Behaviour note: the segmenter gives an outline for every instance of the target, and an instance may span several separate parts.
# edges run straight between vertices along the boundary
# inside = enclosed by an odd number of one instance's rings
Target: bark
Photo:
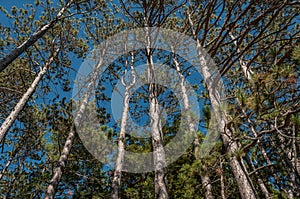
[[[55,168],[54,174],[51,180],[50,179],[50,184],[47,189],[46,196],[45,194],[45,199],[53,199],[55,195],[56,191],[57,188],[63,173],[63,171],[66,166],[67,160],[69,156],[71,148],[72,147],[75,136],[75,131],[73,126],[70,128],[72,128],[68,136],[64,146],[60,157],[58,163],[58,167]]]
[[[54,19],[45,25],[44,25],[34,32],[29,38],[16,48],[8,53],[0,62],[0,72],[2,71],[19,56],[26,50],[31,46],[39,39],[51,28],[52,28],[63,15],[70,6],[76,0],[71,0],[64,6],[63,6]]]
[[[206,191],[205,192],[205,198],[207,199],[211,199],[215,198],[212,193],[212,187],[210,179],[208,175],[201,174],[201,176],[202,184]]]
[[[287,141],[279,133],[278,136],[280,144],[279,143],[282,153],[281,157],[282,159],[283,167],[286,168],[286,172],[287,172],[289,177],[290,177],[289,181],[289,185],[290,187],[288,190],[283,187],[282,187],[281,183],[279,186],[283,191],[287,193],[289,199],[295,198],[294,197],[294,192],[295,192],[299,191],[297,189],[296,178],[297,172],[295,163],[294,158],[293,143],[295,138],[289,142],[293,142],[292,143],[292,148],[291,148],[287,145],[290,145],[291,143],[287,144],[286,143]],[[278,148],[278,143],[274,143],[276,142],[273,140],[271,142],[273,147],[276,148]],[[275,126],[276,126],[276,119],[275,120]],[[275,128],[279,131],[277,127],[276,127]],[[288,138],[291,139],[293,138]]]
[[[252,83],[252,77],[253,73],[250,68],[247,68],[247,62],[242,55],[240,55],[239,62],[242,70],[246,79],[251,83]],[[259,186],[265,198],[271,198],[270,194],[264,182],[259,175],[255,173],[257,180]],[[231,31],[230,33],[229,31],[229,35],[233,41],[234,45],[236,46],[237,52],[237,53],[241,53],[241,51],[238,45],[236,38]],[[246,158],[247,163],[252,170],[255,170],[255,166],[254,165],[251,161],[247,155]],[[251,129],[251,130],[256,137],[257,134],[252,126]],[[243,107],[239,99],[236,99],[240,106],[240,107]],[[246,115],[247,115],[243,108],[242,108],[243,114]],[[248,118],[248,122],[250,122],[251,124],[251,122]],[[258,141],[259,143],[259,140]]]
[[[19,101],[10,114],[5,120],[1,127],[0,128],[0,143],[2,142],[7,132],[10,128],[11,126],[17,118],[17,117],[21,110],[22,111],[24,107],[33,93],[44,75],[47,71],[50,65],[53,61],[54,59],[57,55],[59,51],[59,47],[50,57],[48,60],[41,69],[31,85],[27,90],[26,92]]]
[[[152,138],[153,156],[155,171],[155,195],[157,199],[165,199],[169,198],[168,194],[167,185],[167,171],[166,166],[165,153],[163,143],[162,131],[160,123],[160,116],[159,105],[157,97],[158,97],[158,92],[157,90],[158,86],[155,80],[155,76],[152,53],[150,48],[151,44],[150,38],[150,34],[148,31],[146,36],[147,42],[147,46],[146,50],[147,62],[148,67],[147,70],[148,74],[149,90],[149,105],[150,103],[149,111],[151,131]]]
[[[260,174],[255,174],[258,181],[259,187],[260,185],[261,190],[263,193],[266,199],[267,198],[271,198],[270,194],[264,182],[259,175]],[[246,157],[246,160],[250,168],[254,171],[255,171],[255,167],[254,165],[248,157]],[[264,152],[266,156],[266,152],[263,148],[263,154]],[[267,163],[271,165],[271,162],[270,161]],[[254,135],[256,135],[256,133],[254,130]],[[253,127],[250,128],[253,129]],[[278,179],[277,176],[276,179]],[[252,131],[253,133],[253,130]]]
[[[296,142],[297,139],[296,134],[296,130],[295,123],[292,127],[292,133],[293,137],[294,137],[292,142],[293,144],[293,149],[291,161],[296,174],[300,177],[300,159],[298,157],[298,152]]]
[[[83,99],[80,105],[79,109],[74,118],[74,122],[75,126],[72,126],[69,133],[64,145],[61,155],[58,161],[58,165],[54,171],[54,173],[49,185],[47,188],[46,193],[44,198],[47,199],[53,199],[55,195],[57,188],[62,176],[64,168],[66,167],[67,161],[74,141],[75,135],[75,127],[79,127],[81,122],[81,118],[83,117],[83,114],[87,107],[89,99],[91,92],[94,87],[97,80],[98,74],[98,72],[102,65],[103,60],[101,59],[100,59],[95,68],[94,74],[93,74],[92,78],[87,87],[87,91],[84,95],[82,99]],[[102,53],[105,54],[105,48]]]
[[[220,78],[213,74],[208,65],[205,55],[200,51],[201,47],[196,33],[194,29],[193,30],[194,24],[189,13],[188,18],[192,31],[194,37],[197,43],[197,52],[200,60],[201,69],[203,77],[207,85],[209,93],[210,100],[214,111],[215,115],[219,130],[221,134],[222,139],[228,153],[233,154],[229,159],[229,163],[232,169],[232,171],[236,179],[240,194],[243,199],[252,199],[257,198],[255,191],[252,185],[251,179],[248,176],[246,169],[242,166],[239,158],[234,154],[239,148],[239,143],[235,140],[233,138],[234,133],[234,129],[229,129],[226,124],[228,123],[225,110],[221,103],[220,94],[218,90],[214,86],[215,81],[211,81],[212,77]]]
[[[239,59],[240,65],[244,74],[245,77],[250,81],[252,81],[252,77],[253,73],[250,68],[247,68],[247,64],[246,60],[243,59],[243,57],[242,55]],[[233,41],[235,46],[236,46],[237,52],[237,53],[241,53],[241,51],[239,47],[238,48],[238,44],[237,41],[232,32],[229,32],[229,35]]]
[[[255,173],[257,180],[257,182],[261,190],[264,195],[264,198],[270,199],[271,197],[269,192],[264,182],[259,175],[260,174],[257,174]],[[252,170],[255,170],[255,168],[254,164],[253,164],[248,156],[246,156],[246,159],[247,163]]]
[[[12,153],[10,156],[9,160],[7,162],[3,168],[0,174],[0,180],[3,178],[4,174],[9,166],[10,166],[11,163],[15,157],[21,149],[22,148],[24,143],[26,140],[24,139],[23,141],[19,143],[17,147]]]
[[[14,182],[16,181],[16,176],[14,176],[10,183],[9,189],[7,190],[5,195],[3,199],[7,199],[11,198],[10,195],[11,190],[12,192]]]
[[[225,192],[224,178],[223,169],[223,162],[220,163],[220,168],[221,169],[220,172],[221,170],[220,175],[221,191],[221,195],[222,199],[226,199]]]
[[[184,104],[184,111],[186,114],[189,110],[189,100],[186,89],[186,84],[185,77],[181,74],[181,70],[180,69],[179,64],[176,58],[173,58],[173,60],[175,64],[176,69],[178,72],[180,80],[181,80],[180,85],[181,90]],[[194,133],[195,134],[194,139],[194,153],[196,160],[199,160],[199,154],[198,156],[199,150],[199,140],[197,135],[195,131],[195,124],[193,123],[191,118],[189,114],[187,116],[187,122],[189,126],[189,129],[190,133]],[[205,174],[201,174],[201,178],[202,184],[205,189],[205,198],[208,199],[213,199],[214,197],[212,193],[212,187],[211,182],[209,176]],[[171,47],[173,53],[174,53],[174,49]],[[206,167],[204,170],[206,171]]]
[[[251,83],[253,83],[252,78],[253,73],[251,69],[247,68],[247,62],[241,54],[239,60],[243,72],[245,77]],[[257,179],[260,187],[266,199],[267,198],[271,198],[270,194],[265,184],[258,174],[256,174]],[[274,178],[279,187],[285,192],[287,193],[289,198],[293,198],[293,192],[290,190],[287,191],[282,187],[278,177],[276,174],[276,170],[275,172],[272,166],[271,169]],[[242,52],[237,44],[237,39],[233,36],[232,32],[229,32],[229,35],[233,41],[238,53]],[[264,157],[269,165],[271,165],[271,163],[263,146],[261,146],[260,149]],[[254,164],[249,160],[251,159],[247,159],[247,162],[252,170],[256,170]],[[295,179],[295,176],[293,172],[288,171],[289,174],[292,180],[291,186],[293,187],[293,179]],[[251,130],[254,136],[257,137],[257,133],[254,128],[255,127],[251,126]],[[242,108],[242,110],[245,116],[247,116],[247,115],[244,109]],[[285,146],[281,145],[281,146],[284,152],[285,150]],[[242,106],[242,105],[237,98],[237,100],[239,104],[241,108]],[[259,145],[260,141],[258,138],[257,142]],[[251,119],[248,119],[248,122],[251,123]],[[293,159],[289,157],[288,160],[289,160]],[[280,139],[280,134],[279,137]],[[284,164],[284,159],[283,162]]]
[[[135,83],[135,76],[133,68],[133,64],[134,60],[133,55],[132,53],[131,72],[133,79],[132,83],[128,84],[125,83],[124,76],[126,75],[126,71],[122,79],[122,83],[125,88],[125,92],[123,104],[123,111],[121,121],[120,133],[118,143],[118,153],[116,162],[116,166],[112,182],[112,189],[111,198],[114,199],[118,199],[119,197],[118,193],[120,188],[121,182],[121,178],[123,165],[125,149],[125,144],[124,142],[126,129],[128,114],[129,108],[130,90]]]
[[[266,199],[267,198],[271,198],[270,194],[264,182],[259,175],[255,173],[258,183]],[[250,168],[254,171],[255,171],[255,167],[254,164],[253,164],[248,156],[246,156],[246,161]],[[255,137],[257,137],[257,134],[253,126],[250,127],[252,128],[250,128]],[[240,103],[239,99],[236,99],[240,107],[242,107],[241,101]],[[244,109],[242,108],[242,111],[245,116],[247,115]],[[248,122],[251,123],[251,121],[248,117]],[[259,140],[256,142],[259,143]],[[264,153],[266,153],[265,151],[264,149]]]

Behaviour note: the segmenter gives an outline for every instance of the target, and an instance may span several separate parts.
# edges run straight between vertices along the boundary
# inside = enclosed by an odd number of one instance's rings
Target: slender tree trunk
[[[271,197],[269,192],[264,182],[259,175],[260,174],[257,174],[255,173],[257,180],[257,182],[261,190],[264,195],[264,196],[266,199],[270,199]],[[252,170],[255,170],[255,168],[254,164],[253,164],[248,156],[246,156],[246,161],[249,166]]]
[[[54,174],[47,189],[46,196],[45,194],[45,199],[53,199],[55,195],[56,191],[57,188],[63,173],[63,171],[66,166],[68,157],[69,157],[70,151],[75,137],[75,133],[74,126],[72,126],[69,134],[66,141],[62,152],[58,162],[58,167],[54,170]]]
[[[18,146],[10,156],[10,157],[6,164],[3,168],[0,174],[0,181],[3,177],[5,172],[10,165],[13,160],[18,153],[21,149],[23,145],[24,139],[21,143],[17,143],[19,144]]]
[[[297,172],[296,169],[296,165],[294,164],[293,153],[293,149],[292,149],[285,144],[284,144],[286,141],[282,136],[278,134],[278,136],[280,140],[280,147],[282,152],[282,162],[284,166],[285,169],[286,167],[286,172],[287,172],[290,178],[289,186],[292,187],[287,190],[282,187],[283,190],[288,194],[288,198],[290,199],[294,198],[294,193],[292,192],[297,190],[296,180],[296,176]],[[278,148],[278,144],[276,143],[272,140],[272,144],[274,148]],[[290,141],[293,142],[293,140]]]
[[[132,52],[131,63],[131,69],[132,79],[133,77],[132,83],[128,84],[125,83],[124,76],[127,74],[125,73],[122,79],[122,83],[125,88],[125,94],[123,104],[123,111],[121,121],[120,133],[118,143],[118,152],[114,174],[114,176],[112,182],[112,189],[111,198],[113,199],[117,199],[119,198],[118,193],[120,188],[121,182],[121,178],[123,165],[125,149],[125,144],[124,142],[126,129],[128,114],[129,108],[130,90],[135,83],[135,76],[133,68],[134,61],[133,54]]]
[[[147,55],[147,63],[148,67],[147,70],[148,74],[149,90],[149,103],[150,105],[149,110],[150,122],[152,138],[153,156],[155,171],[155,194],[157,199],[165,199],[169,198],[168,194],[167,185],[167,171],[166,166],[165,153],[163,143],[162,131],[160,123],[160,115],[158,99],[158,82],[155,81],[155,75],[153,59],[152,53],[150,47],[151,46],[150,35],[151,33],[147,32],[146,38],[147,40],[147,47],[146,51]]]
[[[75,126],[78,127],[80,126],[81,119],[88,103],[91,92],[95,85],[98,76],[98,72],[102,65],[103,60],[101,59],[100,59],[95,68],[92,78],[87,87],[87,90],[82,99],[83,99],[81,103],[78,111],[74,119],[74,124],[71,128],[65,143],[60,157],[58,163],[58,165],[54,171],[53,177],[52,178],[48,187],[44,198],[47,199],[53,199],[55,195],[57,188],[62,176],[64,168],[66,167],[66,164],[74,141],[75,135]],[[102,53],[105,54],[105,48]]]
[[[223,171],[223,162],[220,162],[220,170],[221,168],[220,176],[221,190],[221,195],[222,199],[226,199],[225,192],[224,176]]]
[[[11,191],[12,191],[14,182],[16,181],[16,176],[14,176],[10,183],[11,187],[10,185],[8,190],[7,190],[5,195],[3,199],[8,199],[11,197],[9,196]]]
[[[239,149],[239,143],[233,139],[234,132],[231,131],[235,129],[230,129],[226,127],[227,122],[226,117],[226,113],[224,109],[221,105],[220,93],[212,86],[213,82],[209,79],[215,76],[215,75],[211,73],[210,69],[204,56],[201,52],[201,48],[200,43],[196,34],[195,30],[193,29],[194,25],[189,13],[188,18],[189,22],[192,29],[195,40],[196,38],[198,55],[200,59],[201,68],[203,77],[207,85],[209,93],[210,100],[214,111],[214,113],[219,113],[215,115],[218,123],[219,131],[220,129],[222,139],[228,153],[233,154],[229,159],[229,163],[232,169],[232,171],[236,179],[240,194],[243,199],[252,199],[257,198],[254,188],[246,170],[241,164],[240,159],[233,153]]]
[[[252,77],[253,73],[250,68],[247,68],[247,61],[241,56],[239,60],[240,64],[241,67],[245,77],[251,83],[253,83]],[[265,184],[261,178],[260,179],[259,174],[255,175],[257,176],[258,183],[261,189],[261,190],[265,196],[265,198],[271,198],[270,194]],[[275,172],[272,166],[271,169],[274,178],[279,187],[288,194],[289,198],[293,198],[293,194],[291,191],[287,191],[282,187],[278,177],[276,173],[276,170]],[[260,149],[263,155],[263,156],[267,162],[267,163],[271,165],[271,161],[269,159],[267,155],[267,153],[263,146],[261,146]],[[229,35],[233,41],[233,42],[237,49],[237,52],[240,53],[241,51],[238,45],[237,46],[237,41],[235,37],[231,31],[229,34]],[[249,158],[247,161],[250,167],[253,169],[255,168],[252,162],[251,162]],[[251,130],[254,136],[257,137],[257,133],[253,127],[251,127]],[[241,108],[242,106],[242,105],[237,98],[237,100],[239,104]],[[246,115],[247,115],[243,108],[242,110],[245,116]],[[258,145],[260,142],[259,138],[257,141]],[[248,122],[251,123],[251,121],[252,120],[248,119]],[[290,176],[293,176],[293,174],[290,174]],[[281,147],[285,148],[284,146]]]
[[[10,114],[6,119],[0,128],[0,143],[2,142],[7,132],[11,126],[17,118],[17,117],[21,110],[22,111],[24,107],[35,90],[41,80],[43,76],[46,72],[48,68],[53,61],[54,59],[57,55],[59,51],[59,49],[57,49],[50,57],[48,60],[40,70],[38,74],[33,82],[26,92],[19,101]]]
[[[67,4],[61,8],[61,9],[53,20],[46,24],[41,27],[29,37],[29,38],[16,48],[8,53],[0,62],[0,72],[2,71],[20,55],[27,49],[31,46],[40,38],[51,28],[56,24],[59,19],[66,11],[75,0],[69,0]]]
[[[175,62],[176,70],[178,71],[180,80],[181,80],[180,85],[183,98],[184,106],[184,111],[186,114],[189,110],[189,101],[186,89],[186,84],[185,77],[181,74],[181,70],[180,69],[179,64],[176,58],[173,58],[174,64]],[[197,135],[195,131],[195,126],[189,114],[187,116],[187,122],[189,126],[189,130],[190,132],[195,134],[194,139],[194,153],[196,160],[199,160],[199,140]],[[214,197],[212,193],[212,187],[211,182],[209,176],[205,174],[201,174],[201,179],[203,186],[205,189],[205,198],[208,199],[213,199]],[[174,50],[172,46],[171,48],[173,53],[174,53]],[[205,171],[207,170],[205,166],[203,166]]]
[[[260,177],[258,173],[257,175],[255,172],[256,177],[258,181],[258,183],[266,199],[267,198],[271,198],[270,194],[264,182]],[[246,161],[249,166],[252,170],[255,170],[255,168],[254,164],[253,164],[248,156],[246,156]],[[239,105],[242,109],[243,114],[246,115],[247,115],[245,111],[242,107],[242,105],[239,99],[236,99]],[[255,130],[254,130],[253,126],[250,127],[251,131],[254,135],[256,138],[257,134]],[[248,122],[251,123],[250,119],[248,119]],[[258,142],[259,144],[259,139]]]

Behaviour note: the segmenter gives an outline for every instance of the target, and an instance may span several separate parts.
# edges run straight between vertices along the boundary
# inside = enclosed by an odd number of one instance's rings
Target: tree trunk
[[[192,29],[193,35],[196,40],[197,44],[197,51],[200,61],[201,68],[203,77],[207,85],[209,93],[210,100],[214,111],[219,130],[221,134],[222,139],[228,153],[233,154],[229,159],[230,166],[237,182],[240,194],[243,199],[252,199],[257,198],[251,180],[248,176],[246,169],[241,166],[240,159],[234,154],[239,148],[239,143],[233,139],[234,132],[231,131],[235,129],[230,129],[226,127],[227,122],[226,117],[226,113],[224,109],[221,105],[220,92],[213,86],[214,80],[212,82],[211,79],[212,77],[221,78],[216,76],[216,75],[212,73],[207,62],[205,55],[200,51],[201,47],[196,33],[194,29],[193,30],[194,25],[190,15],[189,13],[188,19]]]
[[[59,51],[59,49],[57,49],[54,53],[54,54],[50,56],[48,60],[40,70],[37,76],[31,85],[27,90],[26,92],[19,101],[10,114],[6,119],[0,128],[0,143],[2,142],[7,132],[11,126],[17,118],[17,117],[21,110],[22,111],[24,107],[35,90],[41,80],[43,76],[46,72],[49,66],[57,55]]]
[[[62,152],[58,162],[58,167],[55,169],[54,174],[51,180],[50,179],[50,184],[47,189],[46,196],[45,194],[45,199],[53,199],[55,195],[56,191],[57,188],[63,173],[63,171],[66,166],[67,160],[69,156],[71,148],[72,147],[75,136],[75,133],[74,128],[72,125],[71,129],[64,146],[63,148],[63,152]]]
[[[147,70],[148,74],[149,90],[149,105],[150,103],[149,111],[151,131],[152,138],[153,156],[155,171],[155,194],[157,199],[165,199],[169,198],[168,194],[167,185],[167,171],[166,166],[165,153],[163,143],[162,130],[160,124],[160,115],[158,99],[157,100],[158,94],[158,90],[157,92],[158,84],[155,80],[155,76],[152,53],[150,47],[151,46],[150,35],[151,33],[147,32],[146,38],[147,40],[147,47],[146,51],[147,55],[147,66],[148,66]]]
[[[253,83],[252,78],[253,73],[250,68],[247,68],[247,61],[241,56],[239,60],[243,73],[247,80],[251,83]],[[261,189],[261,190],[265,196],[265,198],[271,198],[270,194],[263,181],[259,176],[259,173],[257,176],[258,183]],[[273,168],[272,166],[271,169],[275,180],[279,187],[283,190],[288,194],[288,197],[293,198],[293,194],[290,190],[288,191],[287,191],[282,187],[277,175]],[[260,149],[267,163],[271,165],[271,161],[269,159],[267,155],[267,153],[263,146],[261,146]],[[233,41],[237,49],[237,52],[240,53],[241,51],[237,43],[236,39],[232,33],[231,31],[229,34],[229,35]],[[251,162],[249,158],[247,161],[250,167],[250,168],[254,169],[254,166],[252,162]],[[255,128],[251,127],[251,130],[254,136],[257,137],[257,132],[253,129]],[[239,101],[237,98],[237,100],[239,104],[241,108],[242,106],[242,105]],[[245,116],[246,115],[247,115],[243,108],[242,110]],[[289,172],[289,173],[292,179],[293,173]],[[261,143],[260,142],[259,138],[257,141],[257,144]],[[252,120],[248,119],[248,122],[251,123],[251,121]],[[286,147],[282,146],[283,149]],[[274,146],[275,148],[277,147],[275,146]]]
[[[181,81],[180,84],[182,94],[184,105],[184,112],[188,112],[190,107],[189,106],[189,101],[188,96],[186,90],[186,86],[185,77],[181,74],[181,70],[180,69],[179,64],[176,58],[173,58],[174,64],[175,62],[176,70],[177,70]],[[189,130],[190,132],[195,134],[194,139],[194,153],[196,160],[199,160],[199,140],[197,135],[195,131],[195,126],[191,119],[190,115],[187,115],[187,122],[189,126]],[[205,174],[201,174],[201,178],[202,184],[205,189],[205,198],[208,199],[213,199],[214,197],[212,193],[212,187],[211,182],[209,176]],[[171,48],[173,53],[174,53],[174,50],[172,46]],[[206,170],[206,169],[207,168],[203,169]]]
[[[21,141],[15,150],[14,150],[10,156],[9,160],[7,162],[3,168],[0,174],[0,180],[3,178],[4,174],[5,173],[7,169],[10,165],[15,157],[22,148],[25,141],[26,141],[25,138],[22,142]]]
[[[41,27],[35,32],[24,42],[16,48],[8,53],[0,62],[0,72],[2,71],[20,55],[27,49],[31,46],[40,38],[51,28],[56,24],[59,19],[65,12],[75,0],[70,0],[58,13],[54,19],[45,25]]]
[[[255,172],[256,177],[258,181],[258,183],[266,199],[271,198],[270,194],[264,182],[260,177],[258,173],[257,175]],[[246,156],[246,161],[249,166],[252,170],[255,170],[255,165],[253,164],[248,156]],[[244,115],[247,115],[245,110],[243,108],[241,103],[239,99],[236,99],[238,103],[241,108]],[[255,130],[254,130],[253,126],[250,127],[251,131],[254,135],[256,138],[257,134]],[[251,121],[252,120],[248,119],[248,122],[251,123]],[[249,77],[248,80],[251,80]],[[256,142],[259,143],[259,140]]]
[[[112,189],[111,198],[113,199],[117,199],[119,198],[118,193],[120,188],[121,182],[121,178],[123,165],[125,149],[124,150],[125,143],[124,143],[126,128],[128,115],[129,107],[130,91],[131,87],[135,84],[135,76],[133,68],[134,61],[133,54],[132,52],[131,63],[131,72],[133,79],[132,83],[128,85],[127,86],[124,80],[124,76],[126,75],[126,72],[122,78],[122,83],[125,88],[125,94],[123,104],[124,107],[123,110],[121,121],[120,133],[118,143],[118,152],[115,169],[113,178],[112,183]]]
[[[270,199],[271,197],[269,192],[264,182],[259,175],[260,174],[257,174],[255,173],[257,180],[257,182],[261,190],[264,195],[264,196],[266,199]],[[252,170],[255,170],[255,168],[254,164],[253,164],[248,156],[246,156],[246,161],[249,166]]]
[[[95,68],[92,78],[87,87],[87,90],[82,99],[83,99],[81,103],[78,111],[75,116],[74,121],[75,126],[74,126],[71,127],[69,134],[64,145],[63,150],[59,159],[58,164],[58,165],[55,170],[52,178],[48,187],[44,198],[47,199],[53,199],[55,195],[57,187],[60,181],[69,156],[70,155],[70,151],[72,147],[75,136],[75,127],[79,127],[80,125],[81,119],[85,110],[88,103],[91,92],[94,87],[97,80],[98,75],[98,71],[99,71],[102,65],[103,60],[101,59],[100,59]],[[102,53],[105,54],[105,48]]]
[[[220,162],[220,170],[221,168],[220,176],[221,190],[221,195],[222,199],[226,199],[225,192],[224,178],[223,169],[223,162]]]

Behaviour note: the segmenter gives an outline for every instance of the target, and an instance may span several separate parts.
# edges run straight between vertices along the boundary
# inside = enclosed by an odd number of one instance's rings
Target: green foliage
[[[69,98],[72,87],[72,79],[80,64],[86,57],[88,51],[109,37],[119,32],[137,27],[152,26],[161,26],[192,36],[192,31],[187,14],[190,13],[199,42],[209,53],[216,63],[224,81],[227,102],[226,113],[226,128],[232,132],[232,138],[237,144],[237,149],[229,152],[221,139],[206,157],[196,160],[194,152],[196,146],[190,146],[181,157],[167,167],[168,191],[171,198],[204,198],[206,189],[202,184],[203,175],[209,176],[212,185],[213,194],[217,199],[221,194],[221,178],[224,186],[225,198],[240,198],[237,182],[232,172],[229,161],[234,156],[238,158],[239,163],[244,165],[257,191],[259,197],[265,197],[258,183],[260,177],[273,198],[287,198],[288,191],[292,191],[295,198],[299,197],[299,173],[294,160],[299,157],[300,146],[298,141],[300,125],[299,108],[299,66],[300,62],[299,25],[293,25],[300,13],[292,2],[282,4],[277,2],[236,2],[193,1],[181,6],[179,1],[164,1],[163,5],[155,1],[127,1],[124,6],[114,1],[96,0],[98,1],[78,1],[70,7],[65,15],[31,47],[14,61],[10,66],[0,73],[0,123],[2,123],[31,84],[42,65],[46,63],[49,56],[58,46],[62,49],[35,92],[1,144],[0,165],[0,198],[42,198],[56,167],[68,134],[73,124],[72,106]],[[70,155],[56,194],[56,198],[110,198],[113,170],[93,157],[76,134]],[[3,20],[8,20],[10,26],[0,25],[0,58],[28,39],[35,31],[52,20],[66,1],[60,1],[60,6],[56,2],[35,0],[32,5],[14,6],[7,10],[0,6]],[[122,172],[121,198],[155,198],[154,187],[154,172],[135,174]],[[206,104],[199,109],[203,115],[197,135],[201,145],[212,118],[208,91],[200,88],[203,80],[196,79],[194,89],[200,92],[198,97]],[[91,145],[96,149],[104,137],[113,141],[118,135],[116,128],[108,125],[111,117],[110,113],[97,109],[100,129],[104,136],[97,136],[99,132],[92,131]],[[127,152],[152,152],[151,138],[138,138],[127,134],[125,140]],[[163,126],[164,144],[168,144],[174,138],[181,122],[178,116],[169,126]],[[246,63],[252,79],[246,78],[241,68],[241,63]],[[228,34],[230,30],[236,37],[237,47]],[[102,85],[101,92],[105,93],[110,85]],[[104,95],[103,101],[108,102],[111,96]],[[180,116],[190,114],[187,110]],[[88,124],[84,130],[91,131]],[[193,74],[186,74],[187,77],[193,78]],[[166,64],[170,64],[169,59],[165,58]],[[129,126],[129,132],[136,133]],[[247,157],[253,165],[246,162]],[[55,38],[56,44],[50,43]],[[193,121],[196,116],[190,115]],[[181,137],[183,142],[187,137]],[[97,108],[91,106],[89,110]],[[247,8],[247,12],[242,11]]]

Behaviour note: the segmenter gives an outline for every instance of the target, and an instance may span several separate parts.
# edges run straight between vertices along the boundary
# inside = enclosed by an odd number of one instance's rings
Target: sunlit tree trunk
[[[45,25],[41,27],[35,32],[24,42],[16,48],[8,53],[0,62],[0,72],[2,71],[12,62],[27,49],[31,46],[40,38],[51,28],[56,24],[60,17],[64,16],[63,15],[66,11],[75,1],[76,0],[69,0],[67,4],[61,8],[61,9],[53,20]]]
[[[147,46],[146,48],[147,64],[148,68],[147,68],[149,87],[149,113],[151,130],[152,140],[153,155],[155,174],[155,192],[156,198],[160,199],[164,199],[169,198],[168,194],[167,185],[167,171],[166,166],[165,153],[163,143],[162,131],[160,123],[160,115],[158,99],[158,82],[156,82],[152,52],[150,48],[151,45],[149,29],[145,28],[148,30],[146,37]]]
[[[205,81],[209,85],[207,85],[209,93],[210,101],[214,111],[216,118],[218,125],[219,131],[220,129],[222,139],[228,153],[232,154],[229,159],[229,163],[231,167],[233,173],[237,182],[240,194],[243,199],[252,199],[257,198],[255,191],[250,178],[249,179],[248,173],[241,163],[239,157],[233,154],[239,149],[239,143],[233,139],[233,133],[234,129],[226,127],[226,125],[228,122],[226,118],[226,113],[223,106],[222,108],[220,102],[221,101],[220,97],[220,93],[213,87],[212,82],[210,78],[215,76],[211,72],[206,59],[207,59],[201,52],[201,46],[195,31],[193,22],[191,18],[190,14],[188,14],[188,19],[192,30],[193,36],[196,40],[197,44],[197,49],[203,77]]]
[[[176,70],[178,71],[179,77],[181,81],[180,83],[181,93],[183,98],[184,108],[184,112],[187,113],[190,109],[189,100],[186,89],[186,84],[185,77],[182,75],[179,64],[176,58],[173,58],[173,60],[175,64]],[[191,118],[189,114],[187,116],[187,121],[189,128],[190,133],[194,133],[195,134],[194,139],[194,153],[196,160],[199,160],[199,140],[197,135],[195,131],[195,124],[193,123]],[[211,182],[209,176],[205,174],[201,174],[201,179],[203,186],[205,189],[205,198],[208,199],[213,199],[214,197],[212,191],[212,187]],[[204,164],[203,166],[203,170],[207,170],[206,166]],[[174,49],[172,52],[174,53]]]
[[[123,109],[121,121],[120,133],[118,143],[118,153],[115,165],[115,169],[113,178],[112,183],[112,189],[111,198],[114,199],[118,199],[120,195],[118,195],[121,184],[121,178],[124,159],[125,147],[125,136],[127,121],[129,108],[130,90],[135,83],[136,79],[133,66],[134,62],[133,52],[131,55],[131,68],[132,82],[130,83],[126,83],[124,79],[126,74],[126,72],[122,78],[122,83],[125,88],[125,91],[123,105]]]
[[[27,90],[26,92],[19,101],[16,105],[13,110],[10,114],[5,120],[1,127],[0,128],[0,143],[2,142],[7,132],[17,118],[19,113],[23,110],[24,107],[37,87],[42,78],[47,71],[54,59],[57,55],[59,51],[59,47],[50,57],[48,60],[40,70],[38,74],[31,85]]]
[[[66,167],[67,161],[74,141],[75,135],[75,127],[80,127],[81,118],[82,118],[85,111],[87,107],[91,92],[95,85],[98,75],[98,71],[99,71],[101,66],[102,66],[103,59],[99,59],[99,60],[96,66],[92,77],[87,87],[87,91],[86,92],[82,98],[82,100],[78,110],[74,118],[74,122],[75,126],[70,127],[70,131],[64,145],[62,152],[58,161],[58,165],[55,169],[53,175],[47,188],[46,193],[44,198],[47,199],[53,199],[55,195],[57,188],[62,176],[64,168]],[[105,54],[105,49],[104,48],[101,55]]]

